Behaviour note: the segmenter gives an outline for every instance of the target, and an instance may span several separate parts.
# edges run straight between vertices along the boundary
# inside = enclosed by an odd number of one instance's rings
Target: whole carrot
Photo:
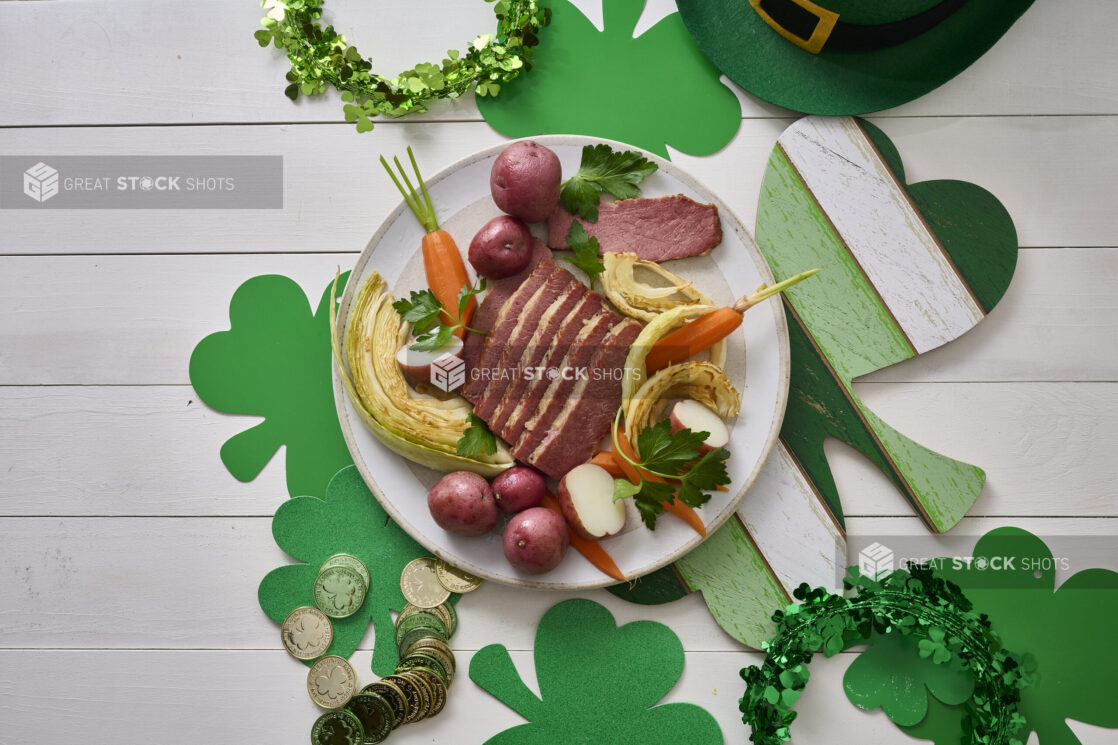
[[[798,274],[773,286],[762,285],[753,293],[739,299],[733,306],[719,308],[690,322],[658,340],[652,347],[645,359],[645,369],[650,375],[673,364],[683,361],[709,348],[741,326],[744,311],[764,300],[817,273],[818,268]]]
[[[426,279],[431,291],[442,306],[446,325],[461,324],[454,332],[459,338],[463,337],[477,306],[476,299],[471,295],[459,314],[459,293],[469,285],[469,278],[459,250],[452,236],[438,226],[434,208],[410,146],[407,151],[419,187],[418,192],[398,158],[392,158],[403,182],[398,178],[382,155],[380,160],[410,209],[426,232],[421,242]]]
[[[627,579],[609,554],[597,541],[583,537],[568,527],[570,545],[574,548],[602,572],[620,582],[625,582]],[[545,494],[540,506],[549,509],[563,517],[562,510],[556,498],[550,494]]]

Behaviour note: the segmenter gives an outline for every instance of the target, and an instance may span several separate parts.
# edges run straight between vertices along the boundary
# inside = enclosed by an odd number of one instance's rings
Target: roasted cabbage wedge
[[[741,402],[740,395],[722,369],[709,362],[685,361],[660,370],[652,376],[634,393],[625,416],[625,433],[638,433],[666,416],[670,399],[689,398],[705,405],[724,419],[732,419],[739,414]]]
[[[605,268],[600,277],[602,291],[621,312],[643,322],[650,322],[663,312],[682,305],[711,305],[712,301],[694,287],[692,283],[665,269],[657,263],[638,259],[636,254],[628,252],[606,252],[601,259]],[[637,269],[663,281],[655,285],[640,281],[637,277]]]
[[[408,339],[410,327],[392,306],[394,299],[380,274],[374,271],[359,290],[351,308],[345,333],[344,356],[334,306],[330,310],[334,362],[342,382],[362,421],[380,442],[397,454],[421,465],[442,471],[468,470],[490,478],[515,464],[506,444],[498,439],[496,454],[471,459],[456,454],[456,445],[467,426],[467,417],[473,406],[460,396],[442,398],[418,392],[408,384],[395,359],[396,352]]]

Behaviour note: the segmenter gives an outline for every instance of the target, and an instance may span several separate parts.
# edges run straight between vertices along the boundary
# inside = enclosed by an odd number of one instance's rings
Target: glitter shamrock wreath
[[[846,590],[858,589],[851,598],[802,584],[793,595],[802,602],[772,616],[778,625],[777,635],[763,646],[768,655],[761,667],[751,666],[740,671],[747,687],[740,704],[744,722],[752,728],[751,740],[759,745],[778,745],[790,739],[790,725],[797,715],[792,709],[810,677],[807,665],[818,650],[828,657],[867,640],[872,632],[881,634],[894,632],[919,639],[920,655],[938,664],[953,664],[972,672],[975,678],[974,692],[964,707],[964,729],[973,745],[1022,745],[1017,730],[1026,722],[1017,710],[1021,689],[1030,683],[1032,661],[1005,650],[987,618],[972,611],[972,606],[959,587],[937,575],[932,568],[913,565],[907,571],[897,570],[878,581],[862,576],[854,566],[844,584]]]
[[[550,10],[538,6],[537,0],[492,0],[498,23],[496,33],[479,35],[464,54],[451,49],[441,64],[421,63],[389,80],[372,71],[372,60],[365,58],[329,25],[324,28],[319,22],[324,0],[263,0],[262,5],[270,10],[262,20],[264,28],[253,34],[263,48],[271,45],[285,50],[291,63],[285,94],[294,101],[300,95],[317,95],[332,86],[341,93],[346,121],[355,123],[359,133],[373,129],[371,118],[382,114],[393,117],[426,111],[426,103],[434,99],[457,98],[475,85],[478,96],[497,95],[502,84],[516,78],[523,69],[532,67],[532,48],[539,43],[537,32],[550,21]]]

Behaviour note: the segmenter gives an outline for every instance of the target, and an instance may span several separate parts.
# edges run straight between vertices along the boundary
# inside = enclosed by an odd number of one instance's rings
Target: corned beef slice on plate
[[[656,262],[706,254],[721,242],[722,232],[717,207],[712,204],[701,204],[681,195],[656,198],[640,198],[600,203],[598,221],[594,224],[578,218],[589,235],[597,238],[602,252],[633,252],[641,259]],[[548,244],[555,249],[567,249],[566,237],[574,217],[559,203],[548,220]]]
[[[621,366],[641,325],[614,313],[599,295],[588,290],[567,271],[546,260],[539,263],[490,318],[491,329],[480,350],[463,395],[475,405],[475,411],[497,435],[509,443],[516,458],[535,466],[556,479],[591,456],[595,445],[607,435],[612,418],[620,403]]]

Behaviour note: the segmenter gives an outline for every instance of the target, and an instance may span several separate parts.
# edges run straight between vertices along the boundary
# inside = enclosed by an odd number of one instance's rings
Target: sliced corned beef
[[[533,239],[533,250],[527,267],[521,272],[512,276],[496,280],[488,280],[486,292],[470,324],[471,327],[488,334],[504,302],[517,290],[527,277],[531,275],[539,263],[552,258],[551,252],[539,239]],[[486,338],[483,334],[467,333],[464,341],[463,358],[466,364],[467,381],[471,370],[476,367]]]
[[[630,318],[613,327],[592,361],[587,379],[579,382],[564,405],[562,410],[553,420],[545,436],[527,458],[536,468],[556,478],[589,459],[600,441],[608,434],[620,400],[624,363],[630,347],[642,329],[641,325]]]
[[[488,378],[488,383],[474,402],[476,414],[484,420],[488,421],[497,405],[515,380],[523,376],[524,357],[536,341],[543,316],[554,306],[561,296],[574,292],[574,285],[582,287],[568,272],[557,268],[540,288],[536,290],[528,301],[512,320],[514,324],[499,324],[500,328],[494,328],[492,341],[486,342],[502,349],[500,357],[491,368],[480,367],[477,372],[481,378]]]
[[[722,241],[722,233],[717,207],[712,204],[701,204],[681,195],[659,198],[640,198],[600,203],[598,222],[590,223],[578,218],[589,234],[598,239],[602,252],[632,252],[645,261],[662,261],[706,254]],[[566,237],[574,217],[559,204],[548,219],[548,244],[555,249],[568,248]]]
[[[543,357],[531,367],[546,370],[560,365],[569,348],[587,321],[606,309],[599,295],[587,291],[575,307],[570,311],[550,337],[541,336],[540,343],[546,346]],[[492,427],[495,432],[499,432],[506,442],[515,443],[523,431],[526,423],[541,404],[541,400],[547,390],[546,379],[541,386],[537,375],[530,382],[526,375],[521,384],[498,408],[496,421]]]
[[[552,274],[560,270],[554,261],[546,260],[541,262],[501,305],[495,317],[490,321],[491,325],[479,356],[472,366],[468,360],[466,370],[467,382],[462,391],[462,395],[471,402],[475,402],[487,387],[488,379],[482,377],[480,371],[496,369],[505,348],[502,343],[493,343],[494,339],[504,339],[514,326],[523,308],[537,290],[545,284]]]
[[[512,445],[511,453],[519,460],[532,464],[530,456],[551,427],[552,421],[558,416],[577,382],[576,375],[579,371],[587,371],[601,343],[618,319],[611,311],[605,310],[585,323],[561,363],[552,367],[559,373],[552,379],[546,375],[534,385],[546,387],[534,411],[524,412],[527,418],[522,435]]]
[[[558,335],[569,317],[574,318],[578,308],[585,306],[583,312],[587,317],[594,312],[595,301],[585,302],[590,293],[583,285],[572,278],[571,288],[554,303],[539,320],[538,327],[529,342],[525,353],[521,358],[521,373],[514,378],[488,419],[494,431],[503,428],[513,412],[526,401],[525,394],[529,386],[529,376],[522,371],[542,367],[548,354],[554,349],[558,341]]]

